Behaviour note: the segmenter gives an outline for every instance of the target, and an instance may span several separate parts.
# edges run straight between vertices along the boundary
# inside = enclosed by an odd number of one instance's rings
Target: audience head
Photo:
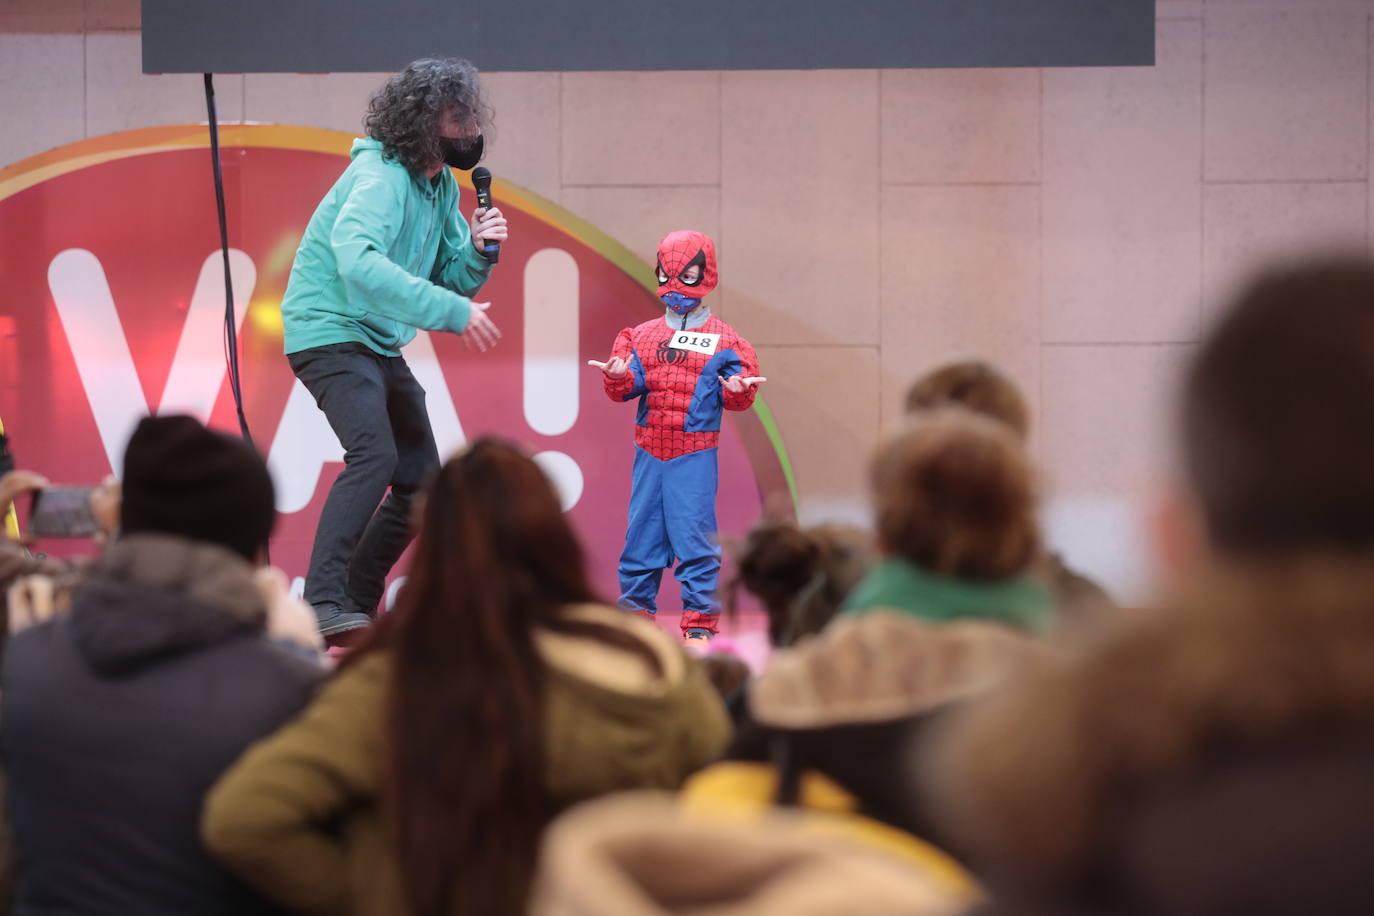
[[[819,632],[835,616],[847,595],[855,588],[877,559],[870,535],[860,529],[840,524],[826,524],[803,528],[789,522],[766,522],[753,528],[737,552],[737,581],[763,602],[768,615],[770,641],[775,645],[787,645],[804,636]]]
[[[1182,415],[1183,459],[1211,549],[1227,555],[1264,556],[1317,549],[1358,550],[1374,547],[1374,426],[1374,265],[1362,259],[1318,261],[1265,274],[1245,288],[1204,342],[1186,375]]]
[[[1032,472],[1019,437],[1005,424],[957,407],[946,407],[914,414],[911,424],[880,447],[872,466],[872,483],[880,545],[884,552],[940,575],[972,579],[1000,579],[1024,573],[1039,556],[1040,544],[1036,515],[1037,503]]]
[[[122,492],[119,520],[122,534],[155,533],[177,535],[226,547],[249,560],[255,560],[266,546],[275,522],[274,489],[267,467],[256,451],[241,439],[211,430],[190,416],[152,416],[141,421],[128,442],[124,458]]]
[[[533,655],[511,656],[513,644],[532,650],[529,635],[534,627],[555,622],[564,606],[596,600],[585,572],[583,549],[561,507],[556,488],[540,467],[518,446],[495,438],[482,438],[448,460],[435,475],[421,499],[416,500],[418,534],[410,570],[393,612],[378,621],[354,658],[383,646],[417,654],[445,670],[470,647],[499,648],[500,662],[533,665]],[[479,648],[473,650],[485,664],[493,661]]]
[[[1020,391],[1012,381],[990,364],[976,359],[948,363],[931,370],[913,383],[907,392],[906,409],[908,414],[948,406],[958,406],[1003,422],[1024,439],[1028,437],[1030,426],[1029,409]]]
[[[420,511],[420,529],[408,584],[407,618],[438,616],[454,597],[474,592],[469,572],[481,572],[482,591],[490,594],[480,606],[469,606],[461,625],[469,634],[476,628],[493,635],[517,624],[525,627],[555,613],[566,604],[592,600],[592,592],[586,578],[582,547],[562,510],[557,490],[543,471],[519,446],[485,437],[445,462],[430,484]],[[419,601],[420,591],[431,591],[434,601]]]

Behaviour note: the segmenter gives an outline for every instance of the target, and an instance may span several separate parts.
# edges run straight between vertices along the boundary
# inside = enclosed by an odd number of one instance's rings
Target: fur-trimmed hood
[[[144,533],[121,537],[90,567],[89,574],[74,595],[70,616],[74,644],[93,669],[106,676],[122,675],[171,657],[243,636],[262,632],[266,622],[265,600],[254,580],[252,566],[236,553],[219,545],[169,535]]]
[[[940,845],[912,776],[913,765],[933,723],[962,702],[995,687],[1032,661],[1044,649],[1031,638],[998,624],[976,621],[936,623],[899,612],[875,611],[837,619],[821,633],[774,655],[769,667],[748,689],[748,714],[727,757],[736,761],[768,762],[777,768],[774,788],[767,801],[794,805],[799,778],[810,770],[824,775],[854,797],[858,813]]]
[[[567,674],[611,691],[635,696],[661,697],[680,686],[692,672],[688,656],[653,623],[637,615],[595,604],[569,606],[564,612],[566,618],[618,630],[636,638],[656,659],[657,664],[649,665],[643,657],[612,645],[589,640],[585,637],[544,630],[536,633],[536,643],[542,656],[555,668]]]
[[[1023,669],[1037,654],[1036,643],[1006,626],[981,621],[927,622],[898,611],[876,610],[862,615],[839,618],[817,637],[776,653],[767,670],[756,680],[749,694],[749,711],[756,722],[767,727],[794,730],[892,721],[928,713],[947,704],[983,693]]]
[[[822,834],[801,815],[774,810],[756,818],[716,817],[684,812],[673,797],[659,793],[625,793],[578,806],[555,822],[547,833],[529,913],[535,916],[688,916],[748,916],[770,914],[802,916],[848,913],[882,916],[950,916],[965,909],[972,895],[936,861],[928,867],[898,860],[854,842]]]
[[[1004,691],[953,729],[932,767],[933,795],[942,800],[944,822],[981,865],[1031,894],[1062,895],[1081,885],[1111,851],[1133,841],[1122,832],[1139,825],[1140,804],[1206,775],[1276,751],[1337,748],[1374,738],[1374,565],[1365,558],[1347,560],[1306,558],[1260,568],[1215,570],[1166,610],[1133,624],[1082,657],[1046,668],[1017,689]],[[1257,815],[1254,824],[1236,824],[1236,833],[1279,829]],[[1201,887],[1216,882],[1204,872],[1192,872]],[[1228,819],[1213,808],[1205,815],[1212,824]],[[1175,823],[1175,836],[1187,834],[1185,817]],[[1246,881],[1263,877],[1263,869],[1249,868]],[[1263,792],[1256,799],[1273,799],[1284,792]]]

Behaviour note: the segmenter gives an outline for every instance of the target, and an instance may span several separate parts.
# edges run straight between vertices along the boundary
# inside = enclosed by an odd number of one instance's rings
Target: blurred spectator
[[[1189,490],[1162,515],[1160,547],[1178,573],[1180,596],[1082,659],[1070,660],[996,699],[958,730],[942,757],[935,782],[949,820],[1001,894],[996,913],[1251,914],[1353,914],[1374,912],[1374,876],[1366,853],[1374,841],[1374,610],[1374,423],[1374,267],[1362,260],[1313,263],[1265,275],[1244,291],[1203,343],[1187,372],[1180,417]]]
[[[1019,439],[1003,424],[959,408],[948,407],[917,414],[910,428],[882,446],[873,464],[872,486],[878,538],[884,558],[845,601],[848,614],[878,609],[898,611],[929,621],[977,619],[1000,623],[1027,633],[1043,633],[1051,623],[1051,596],[1030,574],[1040,552],[1036,494],[1031,470]]]
[[[59,560],[34,556],[23,542],[11,540],[6,531],[0,530],[0,606],[4,612],[4,625],[0,627],[0,648],[9,633],[48,615],[68,602],[71,589],[83,565],[82,561]],[[42,489],[49,484],[39,473],[17,469],[0,476],[0,514],[23,495]],[[118,486],[111,478],[92,495],[92,508],[103,527],[102,535],[107,536],[117,528]],[[19,602],[22,619],[15,621],[11,616],[11,603]],[[39,581],[18,584],[26,577],[44,577]]]
[[[845,597],[877,561],[871,537],[859,528],[840,524],[821,524],[802,529],[790,521],[766,521],[755,526],[744,540],[727,546],[735,557],[737,571],[727,586],[724,602],[729,614],[735,611],[741,586],[764,603],[770,647],[786,646],[803,637],[821,631],[837,613]],[[747,719],[748,668],[742,672],[729,660],[715,659],[722,646],[716,644],[705,660],[710,670],[745,676],[724,695],[733,721],[739,724]]]
[[[733,606],[736,590],[741,586],[762,600],[768,619],[769,642],[774,646],[787,646],[804,636],[819,632],[836,614],[845,598],[877,561],[870,535],[855,527],[838,524],[824,524],[801,528],[791,521],[762,523],[751,530],[744,541],[733,548],[738,571],[727,589],[729,603]]]
[[[959,406],[1003,422],[1024,442],[1030,436],[1030,411],[1020,391],[1010,379],[988,363],[976,360],[944,363],[912,382],[906,396],[906,411],[908,415],[922,411],[951,406]]]
[[[873,487],[884,559],[857,590],[859,611],[840,616],[819,634],[780,651],[748,690],[748,715],[726,760],[691,778],[685,793],[690,804],[760,813],[775,804],[846,819],[855,834],[888,851],[921,862],[929,856],[931,841],[942,844],[911,775],[913,760],[929,726],[952,706],[991,689],[1036,658],[1040,651],[1032,637],[1051,616],[1049,595],[1028,573],[1039,552],[1030,470],[1015,434],[1000,424],[960,408],[926,412],[881,448],[874,462]]]
[[[986,362],[971,360],[943,364],[917,379],[908,390],[906,404],[907,414],[948,406],[959,406],[1001,421],[1014,430],[1024,443],[1029,437],[1031,427],[1029,409],[1020,391],[1008,377]],[[1051,590],[1056,609],[1055,630],[1075,636],[1094,627],[1114,616],[1115,605],[1104,589],[1087,577],[1071,569],[1059,554],[1047,551],[1037,566],[1037,573]]]
[[[550,481],[530,458],[512,446],[484,439],[445,463],[427,495],[413,567],[395,610],[377,624],[303,716],[247,754],[213,791],[203,823],[208,844],[234,871],[284,905],[299,911],[426,916],[454,913],[523,914],[539,841],[548,820],[569,803],[628,788],[676,788],[687,774],[715,758],[728,740],[728,723],[720,700],[697,663],[651,622],[597,603],[585,577],[583,554]]]
[[[126,448],[123,501],[118,508],[122,534],[83,575],[71,598],[71,609],[21,631],[9,641],[0,681],[0,742],[8,783],[8,812],[18,859],[17,913],[201,914],[271,912],[206,854],[196,834],[202,801],[212,782],[248,745],[269,733],[304,705],[320,675],[320,668],[281,651],[267,640],[269,599],[252,564],[265,546],[274,522],[273,487],[263,460],[241,441],[208,430],[189,416],[142,420]],[[292,609],[289,597],[272,593],[278,617]],[[309,618],[309,609],[295,602],[295,613]]]

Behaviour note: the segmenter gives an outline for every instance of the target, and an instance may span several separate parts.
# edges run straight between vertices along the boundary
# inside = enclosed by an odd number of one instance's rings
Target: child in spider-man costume
[[[680,626],[686,638],[709,640],[718,630],[714,598],[720,565],[715,506],[718,480],[717,451],[722,410],[745,410],[752,406],[760,379],[755,350],[701,301],[718,284],[714,242],[699,231],[676,231],[664,238],[658,249],[657,279],[666,310],[664,316],[619,332],[609,362],[590,361],[603,370],[605,390],[614,401],[638,399],[633,474],[626,541],[619,565],[622,607],[653,615],[662,572],[676,561],[675,575],[681,587],[683,613]]]

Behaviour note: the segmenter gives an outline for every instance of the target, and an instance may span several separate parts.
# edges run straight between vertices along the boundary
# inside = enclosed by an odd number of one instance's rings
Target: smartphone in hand
[[[28,533],[38,537],[63,537],[76,538],[93,536],[101,530],[91,508],[91,496],[95,488],[64,486],[46,488],[34,491],[28,523]]]

